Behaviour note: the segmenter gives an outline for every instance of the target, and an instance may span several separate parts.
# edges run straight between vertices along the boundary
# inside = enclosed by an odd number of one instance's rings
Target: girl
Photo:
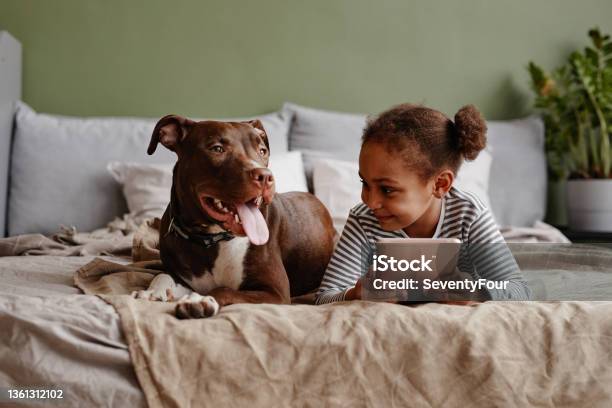
[[[438,111],[417,105],[403,104],[384,112],[365,127],[359,161],[359,173],[362,183],[362,202],[352,209],[316,296],[316,304],[361,298],[362,276],[368,271],[361,259],[363,248],[371,248],[379,238],[458,238],[462,243],[471,245],[467,259],[463,250],[459,260],[459,269],[470,274],[475,279],[501,280],[508,281],[507,290],[490,289],[489,296],[493,299],[528,300],[529,290],[489,211],[475,195],[453,188],[453,182],[464,159],[473,161],[486,144],[486,123],[473,105],[463,106],[455,116],[454,122]]]

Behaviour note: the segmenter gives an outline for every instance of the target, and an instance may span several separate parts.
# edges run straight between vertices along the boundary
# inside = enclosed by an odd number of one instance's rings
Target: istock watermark
[[[373,270],[376,272],[395,271],[399,271],[403,272],[408,271],[433,271],[430,266],[430,265],[436,257],[434,256],[428,260],[425,255],[421,255],[421,259],[411,259],[413,260],[401,259],[397,260],[393,256],[381,255],[373,255]]]
[[[362,260],[368,264],[363,266],[368,271],[363,280],[362,298],[370,300],[414,301],[418,302],[454,300],[485,300],[497,298],[500,292],[508,291],[512,283],[502,275],[497,273],[495,268],[501,266],[507,271],[519,270],[508,248],[494,247],[481,247],[466,245],[455,239],[382,239],[362,253]],[[502,277],[498,279],[488,278],[496,275]],[[513,275],[520,277],[520,271]],[[481,275],[480,271],[490,272]]]
[[[455,290],[466,291],[474,293],[480,290],[507,290],[509,281],[493,281],[484,279],[472,280],[468,279],[458,280],[446,280],[444,281],[426,278],[421,281],[411,278],[406,278],[398,280],[387,280],[380,278],[376,278],[372,280],[372,287],[377,290],[419,290],[421,287],[425,290]]]
[[[612,301],[612,243],[603,242],[585,243],[544,243],[484,242],[464,243],[440,239],[393,239],[383,239],[373,244],[361,247],[362,299],[381,301],[405,301],[423,302],[453,300],[524,300],[559,301]]]

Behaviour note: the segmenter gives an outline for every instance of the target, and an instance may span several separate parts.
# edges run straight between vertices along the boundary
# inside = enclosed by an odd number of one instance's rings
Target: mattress
[[[113,256],[43,256],[0,256],[0,385],[4,387],[31,387],[63,390],[63,406],[145,406],[155,400],[163,405],[165,391],[163,380],[153,387],[150,378],[164,378],[164,367],[147,368],[158,361],[161,337],[141,338],[145,328],[153,333],[160,323],[177,324],[168,314],[172,307],[161,305],[147,309],[145,305],[123,300],[113,304],[123,304],[123,318],[128,315],[130,321],[142,321],[144,325],[126,325],[114,308],[99,297],[81,294],[73,285],[74,271],[96,258],[122,264],[131,262],[126,258]],[[590,364],[597,368],[599,378],[606,381],[612,379],[612,371],[602,368],[604,363],[612,367],[611,352],[601,345],[601,335],[612,332],[612,321],[604,318],[612,308],[612,302],[591,302],[612,300],[612,249],[603,247],[564,245],[534,245],[512,246],[518,262],[533,293],[541,299],[556,300],[582,300],[570,303],[528,302],[523,312],[513,322],[534,331],[533,319],[546,315],[540,338],[543,342],[551,328],[562,327],[573,337],[560,343],[540,344],[548,353],[537,358],[544,367],[573,346],[582,345],[575,350],[589,351]],[[322,319],[342,331],[353,308],[363,321],[366,308],[373,316],[393,312],[393,321],[406,323],[404,319],[410,320],[411,336],[436,336],[427,327],[440,316],[454,330],[460,327],[449,316],[455,313],[444,308],[428,306],[421,312],[404,312],[396,306],[390,312],[383,306],[338,304],[329,307],[257,305],[233,305],[220,314],[217,323],[227,331],[224,335],[233,342],[246,341],[246,349],[240,350],[248,360],[276,367],[284,357],[261,354],[248,344],[277,344],[273,349],[279,349],[289,339],[299,345],[302,340],[293,332],[279,338],[273,323],[261,316],[284,316],[288,318],[316,322]],[[581,386],[563,401],[570,402],[594,390],[598,393],[594,406],[611,398],[588,371],[582,370]],[[460,312],[461,318],[473,325],[483,315],[501,315],[516,306],[493,303],[478,311],[478,307]],[[248,366],[216,379],[214,392],[208,397],[221,396],[224,385],[223,378],[234,384],[268,366]],[[148,341],[149,353],[139,356],[138,377],[130,356],[135,341]],[[333,340],[338,353],[362,353],[358,346],[360,339],[351,337],[345,342]],[[309,368],[303,378],[279,377],[271,392],[286,390],[293,381],[303,381],[318,370]],[[217,343],[216,348],[197,350],[203,361],[215,360],[214,356],[223,351],[233,353],[238,351]],[[184,341],[190,350],[203,344],[198,339],[204,331],[185,330]],[[491,335],[491,326],[479,324],[479,333],[466,331],[465,336],[485,339]],[[323,333],[311,344],[314,350],[325,350],[331,340]],[[172,349],[164,350],[164,354],[184,359],[186,355],[175,341]],[[217,326],[198,321],[198,326],[212,334]],[[493,372],[488,380],[498,384],[504,370]],[[326,326],[312,327],[305,323],[309,337]],[[140,385],[145,375],[149,376],[146,397]],[[195,387],[192,391],[207,397],[208,389]],[[241,402],[257,391],[256,387],[242,394]],[[558,378],[560,385],[571,385],[572,378]],[[332,323],[323,317],[328,314],[342,317]],[[520,326],[506,325],[503,329],[512,334]],[[206,367],[197,366],[198,373],[206,377]],[[579,331],[587,322],[591,325],[587,332]],[[411,347],[421,348],[423,343],[415,340]],[[492,358],[499,350],[492,349],[486,358]],[[386,329],[377,323],[377,328],[383,336]],[[315,363],[314,356],[299,361]],[[183,398],[175,387],[173,397]],[[259,398],[260,402],[270,403],[267,398]],[[122,330],[131,327],[127,336]],[[432,390],[441,385],[431,383]],[[186,395],[184,400],[197,401]],[[228,396],[224,401],[229,403],[233,400]],[[398,334],[389,326],[389,333]],[[448,340],[439,338],[440,345]],[[434,342],[434,337],[422,341]],[[296,346],[294,354],[301,350]],[[431,395],[425,389],[423,395]]]

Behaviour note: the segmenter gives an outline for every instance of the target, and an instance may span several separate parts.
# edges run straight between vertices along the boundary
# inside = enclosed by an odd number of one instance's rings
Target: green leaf
[[[589,47],[586,47],[585,50],[585,55],[586,57],[591,63],[596,64],[597,64],[599,57],[599,55],[597,51]]]
[[[539,94],[541,94],[542,90],[545,85],[547,81],[548,77],[544,70],[531,61],[529,63],[527,68],[531,77],[533,89]]]
[[[597,27],[590,30],[589,30],[588,34],[592,41],[594,46],[597,48],[602,48],[604,40],[604,38],[601,34],[599,28],[598,29]]]

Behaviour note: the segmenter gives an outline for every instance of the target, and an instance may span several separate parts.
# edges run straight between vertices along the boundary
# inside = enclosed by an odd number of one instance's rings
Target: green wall
[[[588,28],[597,25],[606,32],[612,32],[612,0],[304,0],[221,1],[203,0],[0,0],[0,24],[22,42],[24,53],[23,99],[39,111],[76,115],[123,115],[156,117],[172,112],[195,116],[225,116],[255,114],[276,110],[287,100],[316,107],[355,112],[377,112],[401,101],[420,102],[452,114],[464,103],[476,103],[489,119],[511,118],[529,113],[531,101],[525,67],[530,58],[549,68],[559,63],[572,49],[586,45]]]

